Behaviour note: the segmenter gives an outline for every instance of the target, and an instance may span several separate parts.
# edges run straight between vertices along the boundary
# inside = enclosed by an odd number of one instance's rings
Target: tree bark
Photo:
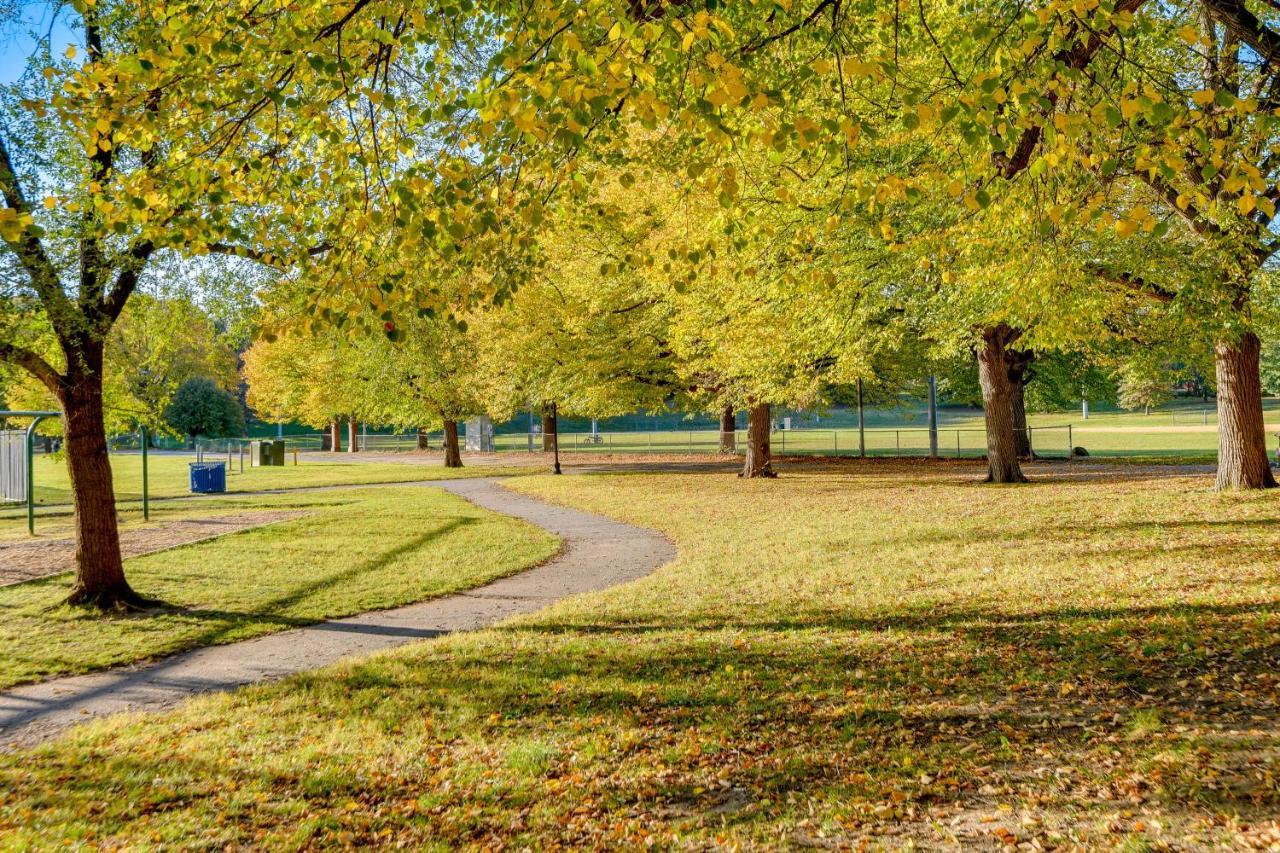
[[[748,423],[747,446],[743,469],[738,476],[746,478],[772,478],[778,476],[772,468],[770,440],[771,412],[770,404],[750,405],[748,412]]]
[[[348,453],[354,453],[359,452],[360,448],[359,439],[359,423],[354,417],[348,420]]]
[[[416,433],[417,441],[417,449],[422,450],[430,450],[429,437],[429,433],[419,428]]]
[[[330,451],[336,453],[342,451],[342,440],[341,419],[336,417],[330,426]]]
[[[552,403],[544,403],[541,414],[542,434],[542,446],[543,452],[554,452],[558,429],[558,423],[557,413]]]
[[[998,483],[1027,482],[1019,466],[1013,406],[1013,391],[1008,368],[1008,348],[1021,334],[1005,324],[983,330],[983,343],[978,353],[979,376],[983,397],[987,442],[988,473],[987,482]]]
[[[1028,425],[1025,403],[1025,387],[1031,377],[1030,367],[1034,358],[1034,353],[1029,350],[1008,349],[1006,355],[1008,361],[1009,377],[1011,385],[1011,397],[1017,453],[1019,458],[1030,459],[1033,455],[1033,450]]]
[[[63,412],[64,439],[74,505],[76,530],[76,575],[74,587],[67,599],[68,604],[93,606],[103,609],[144,606],[149,603],[132,590],[126,579],[122,563],[112,474],[104,426],[101,344],[89,343],[82,353],[68,356],[68,371],[59,394]]]
[[[459,468],[463,467],[460,453],[458,433],[458,421],[445,419],[444,423],[444,437],[443,441],[444,451],[444,466],[448,468]]]
[[[721,412],[720,421],[719,450],[721,454],[736,454],[736,419],[735,412],[732,406],[725,406]]]
[[[1278,485],[1268,464],[1260,372],[1260,340],[1253,332],[1246,332],[1238,341],[1221,341],[1215,347],[1219,424],[1219,447],[1216,486],[1218,490],[1271,488]]]

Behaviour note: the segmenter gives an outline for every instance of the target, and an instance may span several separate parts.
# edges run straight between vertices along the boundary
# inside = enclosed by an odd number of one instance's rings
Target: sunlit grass
[[[171,609],[139,614],[106,616],[57,605],[70,589],[71,575],[0,588],[0,686],[157,656],[193,646],[232,642],[324,619],[417,601],[476,585],[534,564],[556,550],[554,538],[529,524],[490,513],[437,489],[402,487],[219,500],[203,503],[204,514],[242,512],[248,509],[304,509],[307,516],[126,561],[126,572],[136,591],[165,602]]]
[[[386,462],[331,461],[322,456],[304,456],[296,467],[291,455],[284,467],[252,467],[246,457],[243,472],[239,469],[238,456],[228,470],[226,481],[228,494],[280,489],[292,489],[330,486],[409,482],[493,475],[512,475],[528,473],[528,468],[483,466],[449,470],[439,465]],[[35,470],[38,534],[46,537],[71,535],[71,495],[67,468],[64,458],[42,456],[35,457]],[[154,501],[190,495],[189,466],[195,457],[191,455],[152,454],[148,461],[149,496]],[[141,519],[142,467],[140,454],[117,453],[111,456],[115,490],[121,516],[126,520]],[[26,506],[0,505],[0,539],[26,536]],[[224,457],[206,457],[207,461],[228,461]]]
[[[1044,847],[1231,848],[1266,842],[1280,804],[1278,668],[1280,507],[1274,494],[1214,495],[1209,479],[1116,468],[1094,477],[1063,465],[1043,467],[1029,487],[982,487],[977,466],[872,463],[785,466],[779,481],[743,481],[719,473],[521,478],[512,487],[663,530],[680,545],[676,561],[634,585],[573,599],[506,627],[419,645],[229,696],[201,700],[180,713],[133,722],[112,721],[1,763],[0,827],[18,847],[81,839],[108,846],[170,843],[255,846],[578,847],[793,846],[971,848],[1023,843]]]

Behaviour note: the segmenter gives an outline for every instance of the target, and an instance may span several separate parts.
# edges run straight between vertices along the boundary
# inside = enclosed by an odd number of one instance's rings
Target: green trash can
[[[285,466],[285,449],[283,440],[261,440],[250,442],[250,449],[251,463],[253,467],[270,466]]]

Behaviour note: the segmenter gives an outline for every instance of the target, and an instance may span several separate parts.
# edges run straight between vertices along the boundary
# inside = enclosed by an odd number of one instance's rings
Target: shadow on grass
[[[209,629],[191,640],[193,646],[218,644],[228,633],[245,624],[267,624],[283,627],[294,627],[317,623],[318,619],[302,619],[291,617],[284,612],[319,594],[360,576],[381,570],[400,558],[419,550],[430,543],[479,520],[475,516],[456,517],[393,548],[356,563],[343,570],[303,583],[286,593],[263,602],[252,612],[240,612],[209,608],[171,608],[170,612],[214,623]]]
[[[682,834],[765,827],[766,838],[814,819],[834,846],[855,846],[859,834],[891,832],[930,840],[937,817],[997,812],[997,805],[1028,804],[1044,825],[1068,829],[1083,847],[1114,842],[1116,819],[1125,831],[1156,816],[1169,836],[1203,847],[1193,834],[1224,820],[1262,820],[1280,808],[1276,778],[1280,725],[1276,688],[1280,600],[1236,604],[1165,605],[1131,608],[1062,608],[1015,614],[974,609],[895,615],[812,612],[778,620],[730,620],[706,625],[559,622],[516,626],[312,673],[229,697],[199,712],[56,747],[34,760],[68,781],[44,792],[36,815],[89,815],[99,833],[118,832],[148,813],[152,800],[197,813],[228,793],[245,806],[231,832],[292,827],[295,814],[320,814],[333,824],[312,841],[385,842],[387,837],[461,846],[490,837],[536,845],[596,846],[600,829],[639,820],[646,829]],[[520,776],[507,757],[530,743],[546,745],[546,764],[531,778]],[[311,760],[286,760],[321,733],[350,727],[356,737],[328,739]],[[954,824],[965,845],[992,844],[989,825]],[[134,796],[95,807],[120,779],[133,780]],[[431,804],[404,821],[393,806],[406,799]],[[175,748],[184,738],[214,735],[200,750]],[[17,764],[0,770],[17,781]]]

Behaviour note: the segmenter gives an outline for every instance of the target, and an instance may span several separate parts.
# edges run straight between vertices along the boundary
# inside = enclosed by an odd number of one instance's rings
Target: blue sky
[[[55,54],[63,51],[68,43],[80,40],[67,26],[74,13],[67,4],[50,0],[18,0],[17,20],[0,20],[0,84],[11,83],[20,76],[29,58],[36,48],[38,39],[49,37],[52,41]]]

